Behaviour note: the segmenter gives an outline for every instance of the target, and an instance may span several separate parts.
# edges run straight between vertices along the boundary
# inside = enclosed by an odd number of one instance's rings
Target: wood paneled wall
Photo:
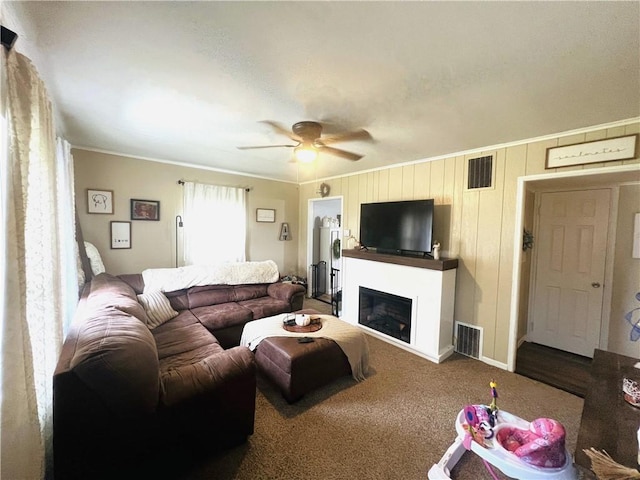
[[[503,364],[507,364],[510,313],[517,182],[518,177],[537,174],[609,166],[626,163],[637,163],[639,159],[550,170],[545,169],[546,148],[619,136],[640,132],[640,123],[636,122],[614,128],[594,130],[576,135],[564,136],[483,151],[468,155],[454,156],[336,178],[322,180],[330,185],[332,196],[343,196],[343,228],[349,229],[358,237],[360,203],[433,198],[436,205],[434,231],[434,239],[441,242],[443,256],[459,258],[455,310],[455,320],[484,327],[483,356]],[[468,159],[494,153],[495,182],[493,188],[471,191],[465,189],[466,174],[465,169]],[[300,185],[300,232],[307,231],[307,217],[308,199],[317,198],[317,182]],[[299,235],[299,272],[306,272],[306,235]]]

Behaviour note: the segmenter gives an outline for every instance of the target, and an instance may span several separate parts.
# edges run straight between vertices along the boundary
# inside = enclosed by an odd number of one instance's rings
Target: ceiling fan
[[[364,129],[322,137],[322,124],[312,121],[303,121],[295,123],[292,127],[290,131],[276,122],[270,121],[262,121],[272,127],[274,131],[287,136],[296,143],[292,144],[267,145],[263,146],[241,146],[237,148],[242,150],[283,147],[289,147],[294,148],[294,156],[299,161],[307,163],[314,161],[320,151],[324,152],[349,160],[356,161],[362,158],[362,155],[329,146],[332,144],[344,141],[361,140],[369,140],[373,137]]]

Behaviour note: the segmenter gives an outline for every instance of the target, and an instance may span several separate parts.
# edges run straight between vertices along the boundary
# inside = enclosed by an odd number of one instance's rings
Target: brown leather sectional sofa
[[[279,282],[267,284],[220,285],[197,286],[186,289],[165,293],[176,311],[189,310],[216,338],[225,349],[239,345],[243,327],[249,321],[298,310],[302,308],[306,289],[302,285]],[[119,275],[118,277],[130,285],[137,294],[143,293],[144,285],[142,274]]]
[[[207,449],[240,444],[254,431],[256,369],[254,357],[247,348],[237,346],[245,323],[254,319],[301,309],[305,287],[291,284],[223,285],[196,287],[166,294],[178,315],[152,330],[147,327],[148,316],[136,297],[144,288],[141,275],[113,276],[100,273],[84,289],[73,324],[65,340],[53,380],[54,413],[53,424],[54,465],[56,480],[71,478],[128,478],[140,474],[139,465],[161,452],[171,452],[173,445],[187,445]]]

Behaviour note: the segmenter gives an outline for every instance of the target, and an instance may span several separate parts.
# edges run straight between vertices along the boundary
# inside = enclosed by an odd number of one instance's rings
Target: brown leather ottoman
[[[255,351],[255,358],[259,371],[268,377],[281,391],[284,398],[290,403],[297,401],[306,393],[319,387],[325,385],[342,376],[351,375],[351,369],[348,359],[339,346],[332,340],[325,338],[314,338],[314,342],[304,343],[299,343],[297,337],[268,337],[261,341]]]

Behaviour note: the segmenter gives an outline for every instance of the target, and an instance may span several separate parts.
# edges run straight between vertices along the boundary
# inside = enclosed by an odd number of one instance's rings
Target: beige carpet
[[[552,417],[563,423],[568,432],[567,445],[570,452],[574,452],[583,402],[581,398],[521,376],[457,354],[438,365],[368,335],[372,369],[368,378],[359,384],[348,376],[308,395],[294,405],[289,405],[269,383],[259,377],[255,431],[246,444],[196,462],[176,464],[166,470],[166,478],[255,480],[260,479],[404,479],[426,479],[428,470],[443,454],[455,437],[453,422],[457,412],[467,403],[490,403],[489,381],[493,379],[498,383],[499,407],[523,418]],[[468,480],[492,479],[480,459],[471,453],[466,453],[452,475],[453,479]]]

